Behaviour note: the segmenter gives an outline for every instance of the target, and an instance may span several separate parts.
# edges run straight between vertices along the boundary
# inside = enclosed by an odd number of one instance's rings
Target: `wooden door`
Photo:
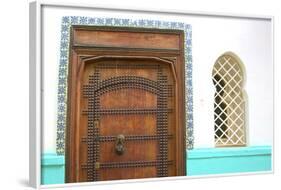
[[[66,167],[66,182],[77,182],[124,179],[175,176],[185,175],[185,140],[184,109],[184,88],[183,45],[182,40],[184,34],[180,31],[152,30],[144,29],[134,30],[126,28],[88,27],[77,26],[72,28],[71,55],[69,74],[68,97],[68,113]]]

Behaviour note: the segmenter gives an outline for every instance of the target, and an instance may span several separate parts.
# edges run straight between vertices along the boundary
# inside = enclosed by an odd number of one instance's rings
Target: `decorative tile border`
[[[192,43],[192,32],[191,25],[179,22],[173,22],[154,20],[133,20],[129,19],[109,18],[95,18],[75,16],[66,16],[62,18],[61,31],[60,54],[59,70],[58,85],[58,89],[57,126],[56,150],[58,155],[63,155],[65,151],[65,136],[67,105],[67,84],[68,62],[69,52],[70,30],[71,25],[79,25],[102,26],[111,26],[151,28],[164,29],[176,29],[184,31],[185,42],[185,74],[186,96],[186,145],[188,149],[193,149],[194,138],[193,137],[193,97],[192,74],[192,49],[191,51]]]

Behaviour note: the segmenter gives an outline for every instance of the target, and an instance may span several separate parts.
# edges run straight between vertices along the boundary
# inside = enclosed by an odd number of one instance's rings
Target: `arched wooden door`
[[[108,51],[101,52],[85,50],[78,50],[73,47],[72,58],[72,76],[70,76],[71,85],[69,91],[69,100],[67,150],[67,167],[66,172],[67,182],[75,182],[109,180],[156,177],[185,175],[185,135],[184,124],[183,90],[179,83],[178,72],[175,67],[176,59],[150,55],[147,51],[131,53]]]

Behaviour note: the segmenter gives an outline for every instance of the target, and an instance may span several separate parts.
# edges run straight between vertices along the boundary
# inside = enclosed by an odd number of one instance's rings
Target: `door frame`
[[[185,81],[184,42],[184,30],[178,30],[137,28],[119,27],[89,26],[73,25],[71,28],[71,35],[69,53],[69,60],[67,98],[67,115],[65,145],[65,157],[66,163],[65,171],[66,183],[79,182],[79,144],[80,146],[79,138],[77,118],[79,115],[79,108],[77,94],[79,95],[79,83],[77,79],[83,69],[83,62],[94,55],[97,57],[112,57],[157,59],[169,64],[176,79],[176,96],[175,100],[176,108],[176,143],[176,157],[175,164],[177,176],[186,176],[186,142],[185,107]],[[74,42],[74,35],[76,30],[81,30],[116,31],[122,31],[163,34],[179,35],[179,49],[146,48],[111,47],[107,46],[105,47],[101,45],[91,45],[87,46],[75,43]]]

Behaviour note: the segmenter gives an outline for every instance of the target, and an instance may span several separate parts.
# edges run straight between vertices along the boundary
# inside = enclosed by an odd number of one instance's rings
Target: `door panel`
[[[157,96],[154,94],[150,92],[144,90],[138,89],[132,89],[134,90],[127,88],[129,89],[124,89],[120,90],[118,89],[114,91],[109,92],[100,96],[100,104],[101,108],[113,108],[111,109],[118,108],[133,108],[137,107],[142,108],[155,108],[157,105]]]
[[[122,41],[127,38],[117,31],[110,31],[115,34],[111,37],[120,40],[109,49],[107,40],[107,47],[102,46],[103,52],[99,51],[96,47],[89,46],[85,50],[77,48],[74,43],[71,48],[76,52],[72,54],[72,59],[69,79],[70,83],[69,93],[67,151],[67,165],[66,174],[68,182],[83,181],[92,181],[173,176],[185,174],[185,143],[183,91],[183,77],[183,57],[181,49],[176,53],[171,53],[170,57],[163,57],[165,53],[161,50],[152,57],[149,49],[126,51],[115,49],[116,44],[128,44]],[[158,36],[158,32],[153,32],[153,39],[159,39],[166,35],[170,36],[169,39],[182,39],[182,33],[166,32],[161,31]],[[93,29],[82,32],[73,32],[74,36],[79,33],[79,40],[92,38]],[[129,35],[127,40],[131,37],[138,38],[138,42],[143,39],[137,37],[145,35],[141,33]],[[180,41],[176,41],[176,46],[182,47]],[[110,32],[100,32],[108,36]],[[165,45],[157,44],[165,50]],[[97,41],[95,38],[91,43]],[[96,31],[96,35],[101,33]]]
[[[103,135],[115,135],[115,136],[121,133],[125,135],[141,135],[145,133],[148,134],[156,134],[156,127],[152,127],[157,125],[156,124],[156,115],[142,115],[132,114],[130,115],[105,115],[100,117],[100,134]]]
[[[73,43],[77,45],[90,46],[97,46],[97,45],[109,47],[119,47],[142,48],[148,48],[175,49],[179,49],[179,41],[180,39],[178,35],[172,35],[164,33],[144,32],[128,31],[114,30],[116,31],[95,30],[91,30],[89,27],[87,31],[83,28],[79,28],[74,31]]]
[[[117,156],[115,152],[115,142],[104,142],[100,143],[100,162],[119,162],[142,160],[157,160],[158,142],[154,140],[155,141],[140,142],[142,141],[131,141],[125,142],[125,151],[123,155],[121,156]]]
[[[105,169],[101,169],[103,170],[101,176],[101,178],[110,180],[125,179],[144,178],[154,177],[157,175],[157,171],[155,167],[144,167],[140,168],[121,168]],[[133,173],[132,171],[133,169]]]

